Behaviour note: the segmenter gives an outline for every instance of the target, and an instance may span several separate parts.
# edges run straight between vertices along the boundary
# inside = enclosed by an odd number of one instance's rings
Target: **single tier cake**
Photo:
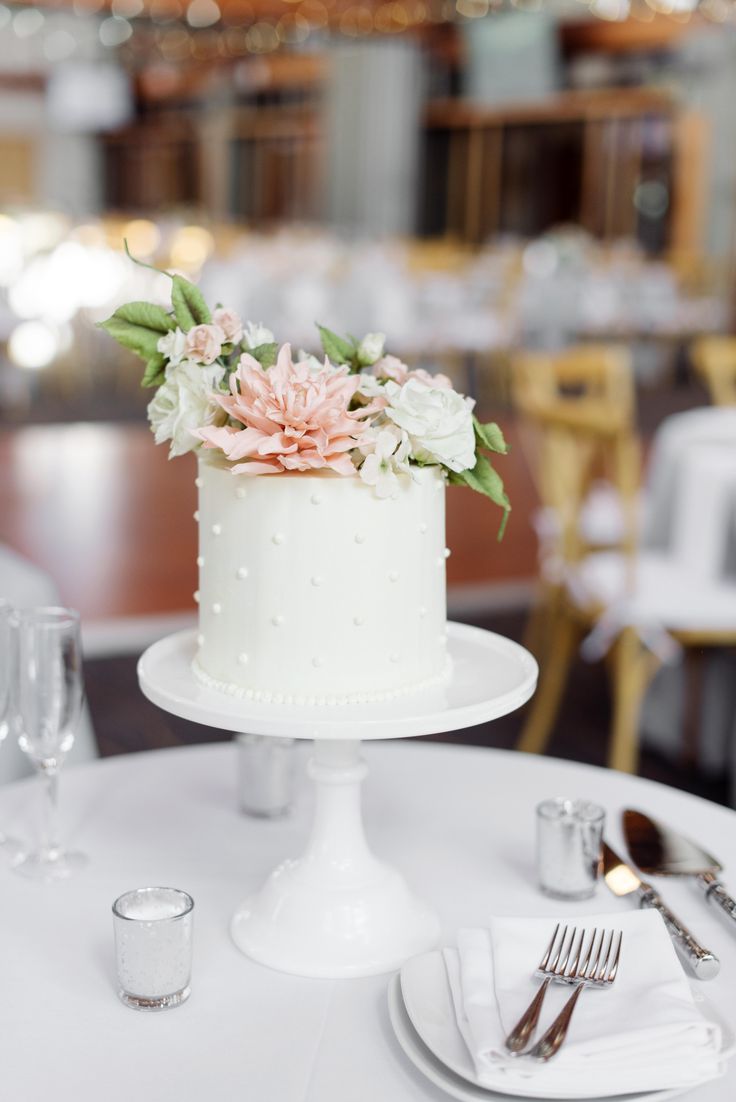
[[[449,672],[446,642],[444,475],[440,467],[419,467],[399,478],[396,495],[381,500],[361,479],[328,472],[242,475],[205,457],[199,460],[199,633],[195,672],[209,686],[257,700],[301,704],[375,702],[440,681]]]

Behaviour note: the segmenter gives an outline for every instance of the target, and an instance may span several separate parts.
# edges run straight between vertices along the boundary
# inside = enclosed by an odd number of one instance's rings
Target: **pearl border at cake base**
[[[312,834],[306,853],[298,860],[288,860],[275,869],[260,892],[241,904],[232,920],[231,931],[237,947],[256,961],[291,973],[314,977],[337,978],[383,973],[399,967],[407,958],[430,948],[438,942],[440,926],[435,912],[413,896],[399,872],[375,858],[368,848],[363,831],[360,810],[360,786],[368,770],[360,755],[359,741],[317,741],[308,772],[317,787],[317,806]]]

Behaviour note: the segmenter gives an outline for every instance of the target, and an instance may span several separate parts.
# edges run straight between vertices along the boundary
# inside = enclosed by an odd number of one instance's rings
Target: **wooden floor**
[[[146,425],[79,423],[64,425],[38,425],[0,431],[0,540],[49,573],[55,580],[63,603],[76,608],[89,620],[193,610],[192,594],[196,586],[195,461],[191,455],[169,462],[166,447],[156,447]],[[511,422],[504,424],[513,452],[498,461],[514,507],[504,540],[499,544],[495,538],[501,512],[486,499],[464,488],[450,488],[448,495],[448,581],[450,585],[515,582],[532,578],[536,567],[536,543],[528,520],[535,504],[534,490]]]

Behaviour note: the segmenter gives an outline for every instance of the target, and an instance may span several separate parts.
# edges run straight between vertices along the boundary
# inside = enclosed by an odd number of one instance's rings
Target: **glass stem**
[[[58,768],[54,766],[43,770],[42,778],[44,783],[45,796],[44,805],[43,832],[41,846],[41,853],[44,860],[53,861],[58,858],[61,851],[58,835]]]

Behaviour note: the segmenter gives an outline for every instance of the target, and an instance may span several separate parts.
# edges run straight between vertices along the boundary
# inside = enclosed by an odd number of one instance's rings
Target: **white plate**
[[[478,1084],[473,1063],[464,1041],[458,1029],[443,957],[439,950],[412,958],[392,981],[389,990],[389,1013],[398,1040],[410,1060],[432,1081],[453,1097],[462,1100],[519,1099],[552,1098],[548,1093],[531,1094],[527,1090],[494,1090]],[[735,1040],[730,1029],[707,999],[698,990],[693,992],[703,1015],[716,1022],[722,1030],[722,1053],[725,1058],[734,1047]],[[693,1087],[608,1096],[605,1102],[659,1102],[679,1096]]]

